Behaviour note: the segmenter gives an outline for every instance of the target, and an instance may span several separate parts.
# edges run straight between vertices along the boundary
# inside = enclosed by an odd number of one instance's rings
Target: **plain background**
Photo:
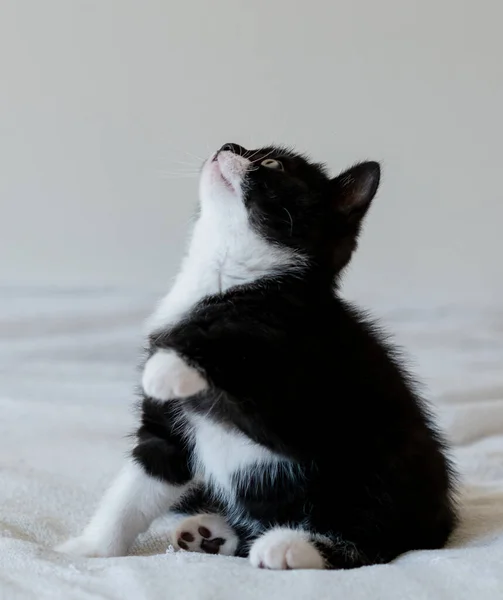
[[[384,173],[381,191],[370,214],[359,252],[346,284],[351,293],[384,292],[412,298],[428,292],[442,293],[452,299],[475,293],[495,295],[502,292],[503,208],[502,175],[503,45],[501,0],[344,0],[253,0],[184,0],[0,0],[0,280],[3,284],[110,285],[165,287],[175,271],[184,247],[185,233],[197,199],[197,180],[187,176],[211,150],[230,140],[252,147],[274,141],[293,144],[326,162],[336,173],[357,160],[368,158],[382,161]]]

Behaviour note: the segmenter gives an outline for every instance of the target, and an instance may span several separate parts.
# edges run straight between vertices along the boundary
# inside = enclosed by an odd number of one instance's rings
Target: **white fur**
[[[208,387],[207,383],[203,376],[193,368],[187,365],[185,361],[173,350],[159,350],[153,356],[149,358],[145,365],[142,377],[142,383],[143,389],[146,395],[152,398],[165,401],[175,398],[183,398],[194,395]]]
[[[268,476],[273,477],[281,467],[292,469],[288,460],[277,455],[260,445],[255,443],[243,434],[226,428],[201,416],[191,417],[194,428],[194,436],[195,442],[194,457],[196,470],[200,476],[213,485],[221,493],[228,496],[231,491],[232,476],[238,476],[246,468],[252,466],[266,471]]]
[[[263,533],[263,524],[246,516],[240,505],[235,502],[233,487],[237,485],[247,487],[253,481],[258,487],[263,482],[273,483],[275,478],[286,473],[291,478],[299,477],[300,473],[292,462],[286,458],[276,454],[264,447],[255,443],[242,433],[228,429],[217,423],[207,420],[200,416],[191,416],[195,444],[193,456],[195,470],[198,476],[207,482],[225,505],[227,518],[231,524],[238,524],[246,528],[251,537]]]
[[[280,527],[267,531],[252,544],[249,555],[250,562],[253,566],[271,569],[325,569],[325,562],[321,554],[310,541],[310,534],[306,531]]]
[[[146,474],[143,469],[132,461],[129,461],[106,493],[97,511],[84,531],[79,537],[71,539],[56,548],[59,552],[84,556],[100,557],[121,556],[125,554],[138,535],[146,530],[153,520],[169,509],[181,496],[186,491],[187,486],[170,486]]]

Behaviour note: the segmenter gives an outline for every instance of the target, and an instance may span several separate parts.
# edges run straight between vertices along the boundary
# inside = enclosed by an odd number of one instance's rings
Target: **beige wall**
[[[455,296],[468,279],[477,291],[502,289],[503,147],[503,3],[499,0],[370,0],[362,1],[228,0],[175,2],[171,0],[2,0],[0,7],[0,283],[143,283],[161,287],[177,267],[186,225],[196,198],[196,180],[174,176],[195,160],[227,140],[251,146],[275,140],[295,144],[338,170],[361,158],[381,159],[384,169],[383,187],[368,221],[362,247],[349,278],[351,290],[392,288],[409,295],[417,289],[443,289]]]

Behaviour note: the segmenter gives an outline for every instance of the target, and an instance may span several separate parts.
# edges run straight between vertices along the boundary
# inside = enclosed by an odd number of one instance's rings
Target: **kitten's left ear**
[[[331,183],[334,190],[335,207],[337,211],[345,215],[349,221],[356,223],[360,221],[368,210],[369,206],[377,191],[380,180],[380,166],[378,162],[371,161],[358,164],[333,179]]]

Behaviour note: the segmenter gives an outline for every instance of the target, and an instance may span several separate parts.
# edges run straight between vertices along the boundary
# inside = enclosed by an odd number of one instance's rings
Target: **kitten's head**
[[[297,255],[336,274],[347,265],[355,248],[362,221],[378,188],[380,176],[380,165],[375,162],[364,162],[353,167],[333,179],[329,176],[324,166],[310,161],[306,157],[277,145],[254,150],[248,150],[236,144],[227,143],[210,157],[203,167],[200,185],[201,211],[220,215],[219,221],[227,230],[223,235],[244,235],[243,227],[273,247],[293,251]]]

